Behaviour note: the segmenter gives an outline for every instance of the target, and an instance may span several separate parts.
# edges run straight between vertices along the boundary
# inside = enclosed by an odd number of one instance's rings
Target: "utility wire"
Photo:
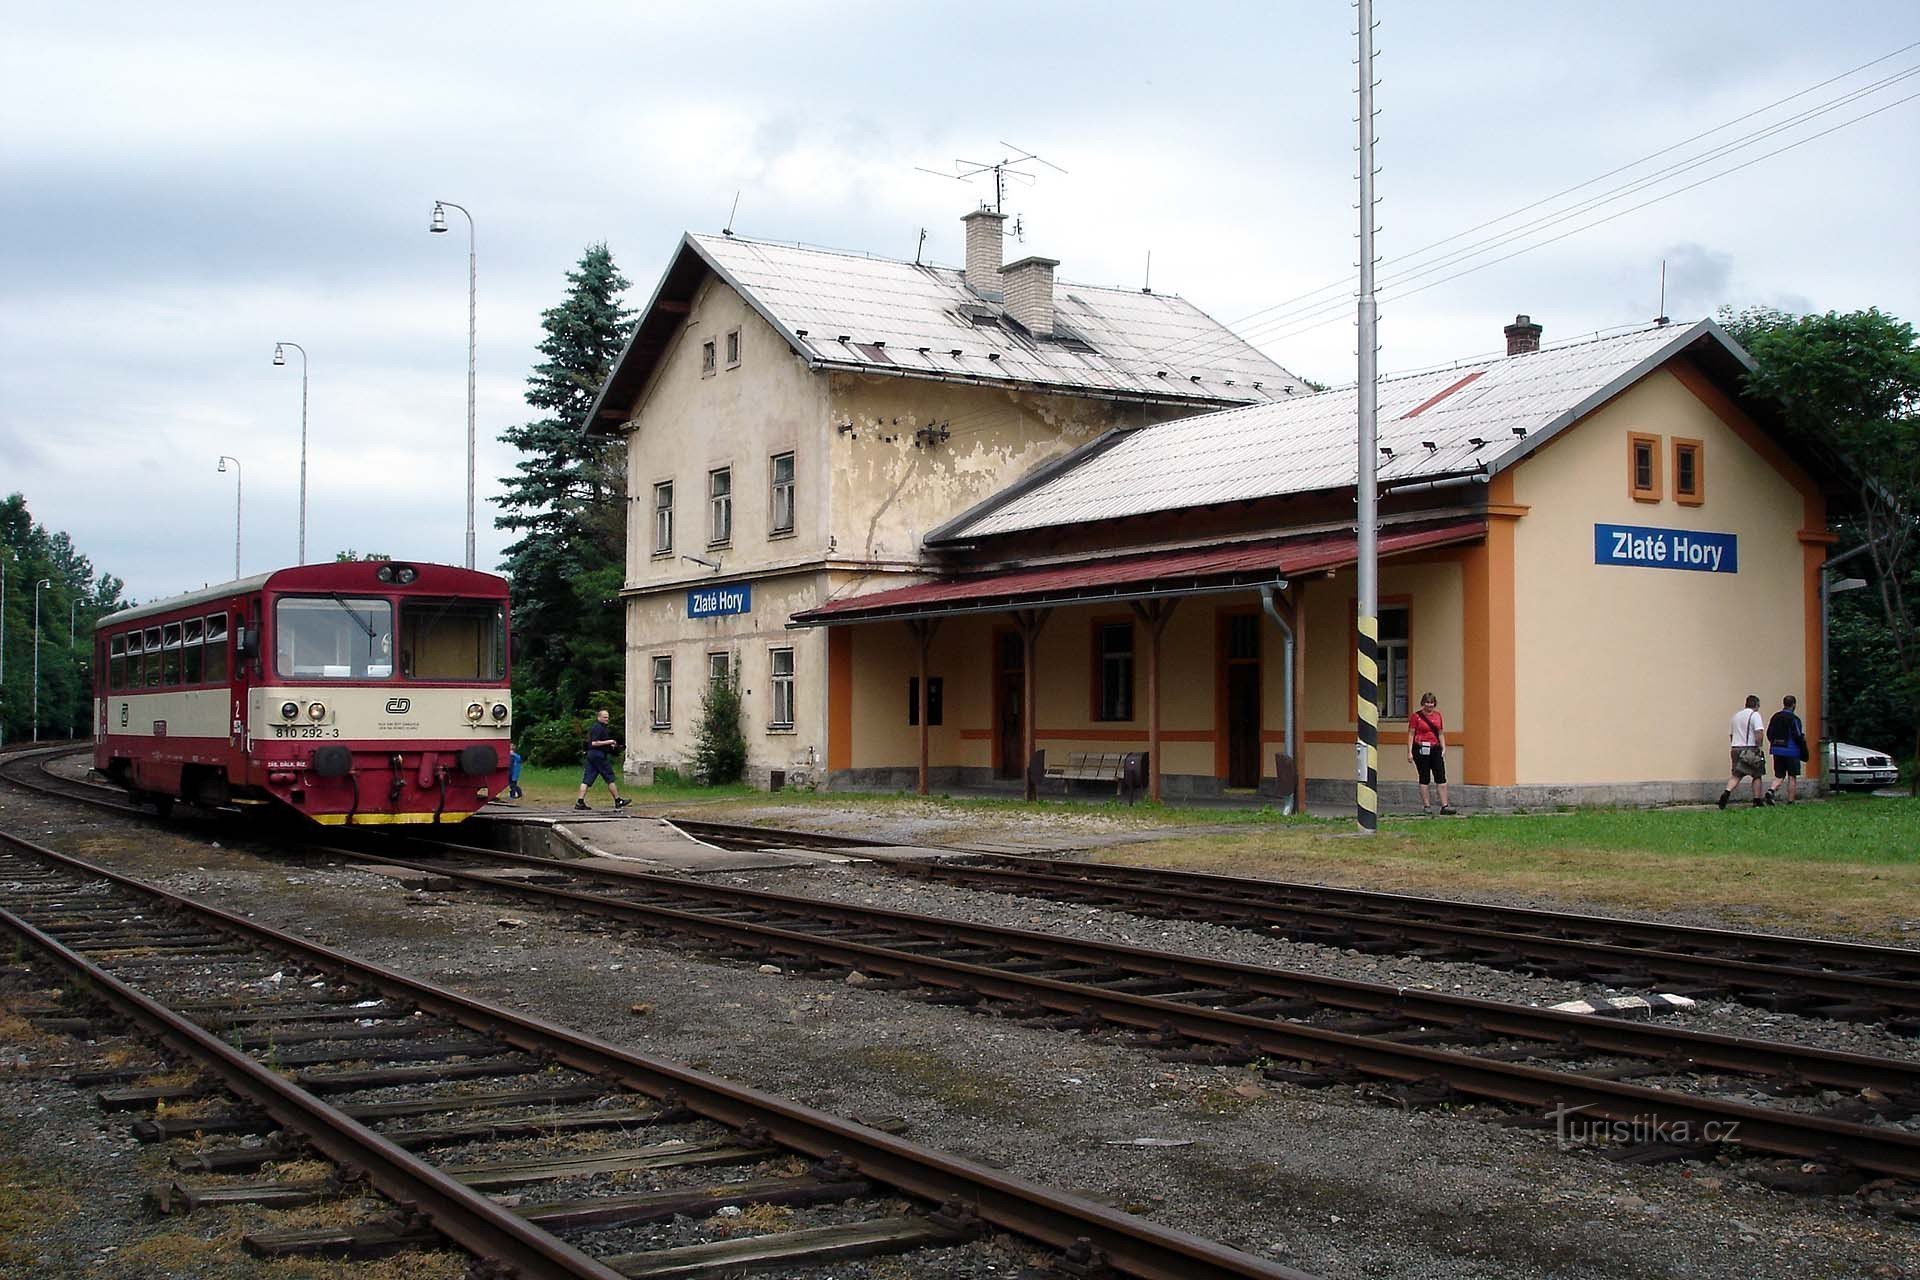
[[[1920,92],[1916,92],[1750,159],[1629,207],[1501,256],[1418,286],[1397,291],[1382,301],[1395,300],[1415,294],[1498,264],[1645,208],[1819,139],[1854,124],[1920,98]],[[1283,340],[1324,326],[1343,318],[1336,315],[1291,331],[1274,339]]]
[[[1662,177],[1673,177],[1850,103],[1920,73],[1920,67],[1913,67],[1836,97],[1782,121],[1755,130],[1656,172],[1623,184],[1566,209],[1444,255],[1443,260],[1418,270],[1404,269],[1386,282],[1401,281],[1447,267],[1481,252],[1489,252],[1514,239],[1644,188]],[[1920,46],[1918,40],[1833,77],[1565,189],[1389,260],[1409,265],[1438,248],[1579,191],[1804,96]],[[1350,282],[1340,280],[1267,306],[1231,323],[1233,329],[1256,317],[1291,308],[1232,339],[1190,337],[1159,352],[1162,359],[1186,353],[1203,357],[1256,335],[1264,335],[1319,314],[1325,308],[1345,308],[1350,300],[1344,296],[1315,303],[1307,301],[1331,290],[1350,290]],[[1213,345],[1205,351],[1192,351],[1195,342],[1210,341]]]

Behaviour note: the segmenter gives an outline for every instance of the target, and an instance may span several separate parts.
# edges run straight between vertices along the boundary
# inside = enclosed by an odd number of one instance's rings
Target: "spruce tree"
[[[588,438],[586,415],[623,345],[634,318],[619,296],[629,287],[604,243],[590,246],[567,276],[568,292],[561,304],[543,313],[542,360],[529,376],[526,402],[544,416],[505,431],[500,438],[522,452],[513,474],[503,478],[505,490],[496,524],[521,536],[506,549],[503,568],[512,580],[516,688],[522,701],[522,723],[564,715],[588,692],[621,689],[624,675],[624,614],[617,595],[624,578],[626,500],[624,440]]]

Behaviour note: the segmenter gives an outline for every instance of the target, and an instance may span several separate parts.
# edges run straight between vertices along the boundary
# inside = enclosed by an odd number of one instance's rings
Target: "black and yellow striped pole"
[[[1357,410],[1358,414],[1357,519],[1356,816],[1360,832],[1370,834],[1378,829],[1378,711],[1377,450],[1378,316],[1374,276],[1374,91],[1371,0],[1357,0],[1359,201],[1360,225]]]

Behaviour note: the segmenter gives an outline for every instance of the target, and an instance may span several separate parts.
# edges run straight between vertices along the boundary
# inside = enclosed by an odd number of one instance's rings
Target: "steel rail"
[[[1659,1132],[1720,1135],[1744,1148],[1801,1159],[1836,1160],[1885,1175],[1920,1180],[1920,1135],[1617,1082],[1570,1072],[1472,1057],[1463,1053],[1216,1010],[889,948],[562,888],[493,879],[484,874],[388,856],[379,860],[522,896],[562,903],[579,910],[635,920],[733,945],[746,944],[768,953],[824,960],[878,974],[1065,1014],[1094,1014],[1115,1025],[1227,1047],[1251,1060],[1263,1056],[1302,1060],[1402,1083],[1442,1082],[1462,1093],[1537,1109],[1572,1112]],[[942,921],[958,932],[968,926]]]
[[[1389,1015],[1477,1034],[1514,1037],[1553,1045],[1582,1044],[1598,1052],[1623,1054],[1698,1068],[1762,1075],[1828,1088],[1920,1094],[1920,1061],[1830,1050],[1703,1031],[1633,1023],[1511,1003],[1153,949],[708,882],[627,869],[436,841],[441,848],[683,899],[703,900],[787,915],[816,916],[898,930],[950,943],[964,943],[1109,967],[1144,977],[1178,978],[1202,985],[1285,998],[1305,995],[1335,1009]],[[518,889],[519,884],[440,864],[402,861],[397,864],[494,888]],[[384,855],[359,850],[351,856],[391,861]]]
[[[452,1178],[289,1081],[181,1015],[170,1010],[4,907],[0,907],[0,925],[69,973],[93,995],[182,1052],[219,1078],[228,1090],[254,1104],[285,1128],[299,1133],[337,1165],[363,1171],[371,1185],[392,1200],[418,1209],[441,1234],[481,1258],[507,1264],[524,1276],[541,1280],[619,1280],[620,1274]]]
[[[1062,887],[1141,907],[1140,893],[1204,913],[1274,924],[1321,917],[1343,930],[1441,945],[1457,944],[1476,952],[1525,949],[1547,960],[1582,954],[1609,972],[1656,967],[1686,980],[1729,976],[1753,983],[1756,990],[1788,980],[1837,999],[1856,1001],[1867,994],[1902,1008],[1920,1010],[1920,949],[1681,925],[1245,877],[1056,860],[936,845],[977,861],[971,865],[888,858],[877,850],[866,857],[897,874],[975,883],[992,882],[1035,890],[1032,896],[1059,898]],[[674,818],[671,824],[697,837],[747,840],[768,846],[864,848],[873,841]],[[1890,970],[1913,975],[1906,979],[1884,976]]]
[[[1084,881],[1017,871],[948,867],[875,859],[904,877],[945,880],[969,886],[985,883],[1007,892],[1057,900],[1095,901],[1152,915],[1152,901],[1200,908],[1213,923],[1244,921],[1276,927],[1316,920],[1347,928],[1361,943],[1369,939],[1399,939],[1403,952],[1419,944],[1463,949],[1449,960],[1513,969],[1517,958],[1533,958],[1545,963],[1575,959],[1586,972],[1635,975],[1639,986],[1671,981],[1725,990],[1734,998],[1802,993],[1856,1006],[1864,1002],[1898,1013],[1920,1014],[1920,983],[1907,980],[1506,931],[1452,923],[1406,919],[1387,920],[1360,912],[1236,899],[1225,902],[1196,893],[1164,889],[1100,889]]]
[[[872,1180],[924,1201],[960,1204],[984,1222],[1061,1251],[1086,1240],[1124,1274],[1154,1280],[1315,1280],[1306,1273],[1282,1267],[1189,1234],[1158,1226],[1061,1191],[933,1151],[811,1108],[666,1060],[644,1055],[538,1018],[470,997],[28,841],[0,831],[0,844],[121,887],[302,961],[410,1000],[421,1009],[551,1061],[680,1106],[735,1129],[757,1127],[781,1145],[821,1160],[837,1153]],[[281,1088],[298,1092],[293,1085],[272,1077]],[[616,1272],[564,1273],[612,1277]],[[534,1277],[562,1273],[529,1271]]]

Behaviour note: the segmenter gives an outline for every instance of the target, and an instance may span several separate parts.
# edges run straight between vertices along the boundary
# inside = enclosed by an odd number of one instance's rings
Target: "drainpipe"
[[[1278,583],[1261,585],[1260,592],[1262,607],[1283,633],[1283,679],[1284,737],[1287,753],[1293,759],[1297,773],[1301,765],[1297,751],[1294,700],[1294,660],[1296,639],[1293,629],[1279,612],[1275,603],[1275,592],[1286,588],[1287,582],[1281,579]],[[1282,800],[1282,814],[1293,814],[1296,792],[1291,792]]]

